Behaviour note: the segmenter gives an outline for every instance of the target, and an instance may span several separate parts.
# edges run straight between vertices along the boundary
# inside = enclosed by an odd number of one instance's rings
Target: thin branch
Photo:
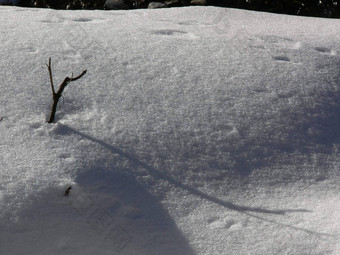
[[[53,95],[57,94],[55,92],[53,81],[53,79],[51,65],[51,58],[49,58],[49,62],[47,66],[48,68],[50,79],[51,87]]]
[[[74,78],[72,78],[66,77],[60,86],[57,93],[55,93],[55,96],[61,97],[63,91],[70,82],[75,81],[79,79],[84,75],[86,74],[87,70],[84,70],[80,75]]]
[[[51,64],[51,58],[49,58],[49,64],[47,65],[50,77],[51,86],[53,95],[53,102],[50,116],[48,122],[48,123],[52,123],[54,122],[55,114],[57,109],[57,105],[59,101],[60,97],[62,97],[62,94],[64,90],[68,84],[69,83],[73,81],[75,81],[79,79],[84,75],[86,74],[87,70],[84,70],[81,74],[76,77],[73,78],[73,72],[71,78],[68,77],[67,76],[59,87],[58,91],[56,93],[55,91],[53,83],[52,71]]]
[[[81,78],[82,76],[86,74],[87,70],[85,70],[78,76],[70,79],[72,80],[69,81],[74,81]],[[72,76],[73,77],[73,73]]]

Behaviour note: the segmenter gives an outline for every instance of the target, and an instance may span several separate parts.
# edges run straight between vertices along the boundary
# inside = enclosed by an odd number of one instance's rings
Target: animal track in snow
[[[151,31],[151,34],[165,36],[176,36],[182,39],[188,39],[190,40],[198,38],[195,34],[186,32],[186,31],[179,30],[167,29],[162,29],[160,30],[155,30]]]
[[[323,53],[331,53],[331,50],[325,47],[315,47],[315,50]]]
[[[179,30],[165,29],[161,30],[155,30],[151,32],[152,34],[161,35],[167,35],[182,34],[187,34],[187,32]]]
[[[325,54],[331,55],[333,56],[337,55],[337,52],[334,50],[330,49],[326,47],[315,47],[314,49],[319,52]]]
[[[284,61],[289,62],[290,60],[288,57],[284,56],[273,56],[273,60],[274,59],[278,61]]]
[[[76,18],[78,19],[73,19],[74,22],[89,22],[93,20],[89,18]]]
[[[199,23],[197,21],[191,20],[187,20],[189,21],[184,21],[176,23],[179,25],[185,25],[183,26],[192,25],[196,25]]]
[[[254,91],[258,93],[263,93],[268,91],[269,90],[265,87],[262,87],[258,86],[254,88]]]
[[[98,18],[94,17],[96,18],[86,17],[81,17],[77,18],[72,18],[71,21],[80,23],[84,23],[88,22],[95,23],[107,22],[109,20],[106,18]]]

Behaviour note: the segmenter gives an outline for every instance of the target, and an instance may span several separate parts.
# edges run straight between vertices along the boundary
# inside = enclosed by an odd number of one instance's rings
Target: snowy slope
[[[29,9],[1,6],[0,11],[1,90],[0,97],[0,193],[0,254],[229,254],[340,254],[339,144],[340,140],[340,21],[269,14],[211,7],[176,8],[160,10],[109,11],[60,11],[41,9]],[[51,104],[51,94],[46,64],[51,56],[55,83],[60,84],[65,77],[88,70],[85,76],[67,87],[57,112],[57,124],[46,124]],[[63,195],[68,186],[73,186],[68,197]]]

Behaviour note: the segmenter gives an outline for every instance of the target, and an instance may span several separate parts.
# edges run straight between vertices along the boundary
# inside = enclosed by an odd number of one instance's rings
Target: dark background
[[[124,0],[125,4],[130,8],[146,8],[150,2],[166,2],[170,7],[175,6],[186,6],[195,4],[208,5],[237,8],[260,11],[295,15],[334,18],[340,18],[340,0],[201,0],[197,1],[191,0]],[[19,6],[32,7],[53,8],[58,9],[104,9],[105,2],[111,0],[19,0]]]

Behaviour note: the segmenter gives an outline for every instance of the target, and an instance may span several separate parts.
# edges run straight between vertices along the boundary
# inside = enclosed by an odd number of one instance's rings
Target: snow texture
[[[0,11],[0,89],[0,254],[73,254],[136,254],[140,255],[163,254],[205,255],[236,254],[340,254],[340,181],[339,177],[340,109],[340,20],[299,17],[211,7],[194,7],[151,10],[113,11],[62,11],[1,6]],[[67,86],[57,111],[55,124],[46,124],[52,100],[46,63],[51,56],[55,84],[59,85],[66,76],[77,75],[87,68],[87,75]],[[64,195],[66,189],[71,186],[69,196]]]

